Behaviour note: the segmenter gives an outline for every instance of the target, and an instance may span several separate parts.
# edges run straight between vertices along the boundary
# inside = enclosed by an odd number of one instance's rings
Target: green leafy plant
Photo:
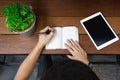
[[[2,10],[3,13],[6,17],[6,23],[9,30],[14,32],[18,32],[23,31],[30,27],[30,26],[34,19],[34,15],[30,8],[23,4],[19,3],[12,2],[7,6],[3,7]]]

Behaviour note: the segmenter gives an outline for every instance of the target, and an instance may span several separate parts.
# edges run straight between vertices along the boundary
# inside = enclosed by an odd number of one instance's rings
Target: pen
[[[46,34],[46,32],[38,32],[40,33],[36,33],[39,34]]]
[[[40,32],[37,34],[48,34],[52,31],[48,29],[46,32]]]

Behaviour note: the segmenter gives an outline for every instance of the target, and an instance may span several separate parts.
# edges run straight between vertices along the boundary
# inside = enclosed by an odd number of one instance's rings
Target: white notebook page
[[[67,27],[63,27],[62,32],[62,49],[66,49],[65,44],[67,39],[71,39],[79,41],[78,36],[78,28],[74,26],[65,26]]]
[[[62,47],[62,28],[60,27],[55,27],[55,33],[53,37],[50,41],[46,46],[46,49],[61,49]]]

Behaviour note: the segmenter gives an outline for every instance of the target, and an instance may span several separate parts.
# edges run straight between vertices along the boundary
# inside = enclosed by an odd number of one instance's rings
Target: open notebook
[[[66,47],[64,46],[64,42],[65,43],[67,39],[71,39],[79,41],[78,30],[78,28],[74,26],[67,26],[65,27],[55,27],[55,34],[51,40],[46,46],[46,49],[66,49]]]

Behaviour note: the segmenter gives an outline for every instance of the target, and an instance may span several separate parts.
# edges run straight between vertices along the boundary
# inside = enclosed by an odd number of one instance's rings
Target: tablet
[[[98,50],[99,50],[115,42],[116,41],[120,40],[119,39],[118,37],[113,30],[104,17],[101,12],[98,12],[84,19],[80,20],[80,22],[90,38],[97,49]]]

